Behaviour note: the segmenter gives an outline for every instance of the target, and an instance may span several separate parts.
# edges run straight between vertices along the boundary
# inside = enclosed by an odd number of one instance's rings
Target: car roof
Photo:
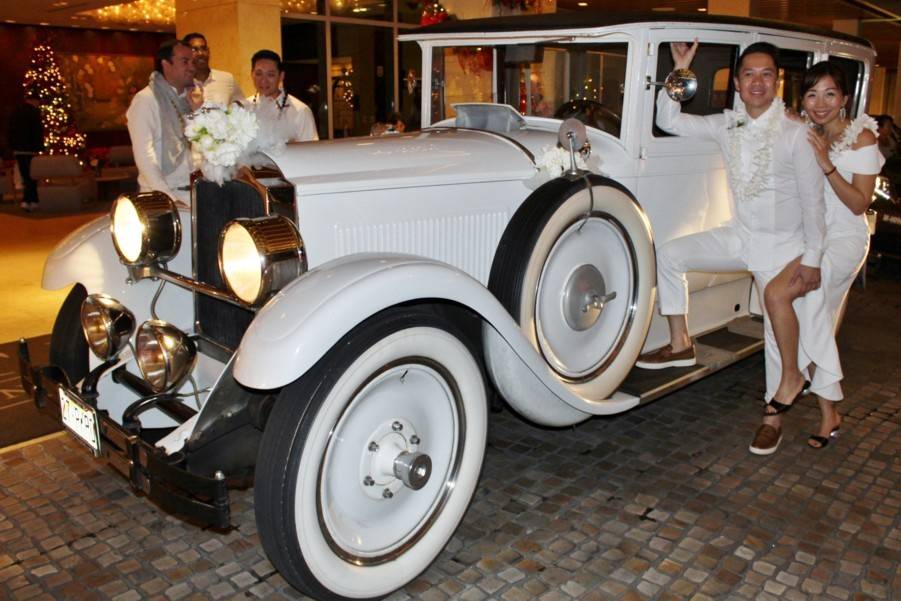
[[[452,20],[405,31],[403,35],[420,39],[424,36],[439,36],[447,34],[484,33],[504,33],[524,31],[585,30],[612,26],[645,23],[661,23],[729,24],[752,28],[765,28],[810,34],[849,41],[871,48],[871,42],[863,38],[827,29],[757,18],[689,13],[634,11],[626,12],[587,10],[487,18]]]

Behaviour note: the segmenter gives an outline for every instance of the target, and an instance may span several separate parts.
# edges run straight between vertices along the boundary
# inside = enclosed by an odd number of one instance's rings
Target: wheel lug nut
[[[368,450],[371,452],[376,452],[379,450],[379,446],[376,442],[372,441],[373,442],[370,442],[368,446]]]
[[[388,499],[389,499],[393,498],[394,494],[390,489],[385,488],[382,494],[383,498]]]
[[[414,445],[416,445],[420,444],[421,440],[420,439],[417,435],[412,435],[410,438],[410,443]]]
[[[398,421],[394,421],[392,424],[392,430],[396,432],[398,432],[402,431],[403,427],[403,425]]]
[[[372,476],[366,475],[362,483],[366,486],[373,486],[375,482],[373,478],[371,477]]]

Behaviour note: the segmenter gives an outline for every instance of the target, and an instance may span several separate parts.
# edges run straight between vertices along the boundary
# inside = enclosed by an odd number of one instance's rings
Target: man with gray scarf
[[[184,134],[186,116],[202,104],[202,98],[191,94],[194,83],[195,70],[191,48],[179,40],[170,40],[161,45],[155,57],[155,71],[151,74],[149,84],[135,95],[126,114],[136,164],[139,172],[138,183],[141,191],[160,191],[187,204],[190,200],[189,184],[192,166],[190,145]]]

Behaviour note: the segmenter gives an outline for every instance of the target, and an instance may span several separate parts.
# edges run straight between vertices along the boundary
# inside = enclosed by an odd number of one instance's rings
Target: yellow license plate
[[[96,411],[79,399],[72,392],[60,387],[59,392],[62,422],[64,426],[75,435],[78,440],[88,446],[96,456],[100,456],[100,437],[98,417]]]

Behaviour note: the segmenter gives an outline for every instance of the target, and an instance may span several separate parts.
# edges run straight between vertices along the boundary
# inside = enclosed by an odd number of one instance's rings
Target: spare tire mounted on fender
[[[646,215],[628,190],[613,180],[591,174],[575,178],[560,177],[541,186],[521,205],[503,233],[490,274],[489,289],[501,301],[557,377],[577,395],[588,400],[605,400],[628,374],[642,348],[651,319],[656,279],[656,266],[652,231]]]

